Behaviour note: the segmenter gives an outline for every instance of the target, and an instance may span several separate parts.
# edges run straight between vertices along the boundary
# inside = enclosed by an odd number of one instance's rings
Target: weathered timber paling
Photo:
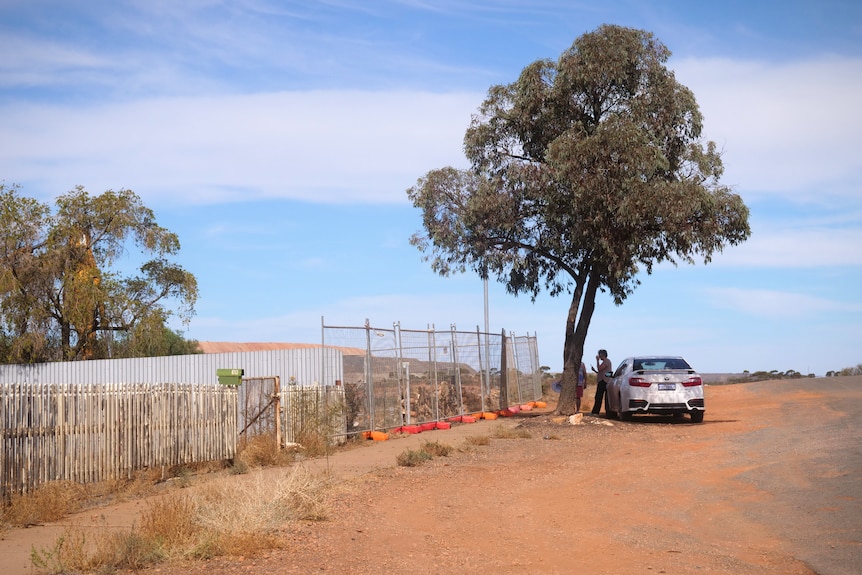
[[[136,470],[231,458],[235,457],[237,429],[237,394],[235,389],[204,384],[119,384],[80,385],[32,384],[0,384],[0,452],[0,497],[6,499],[13,493],[26,493],[49,481],[65,480],[85,483],[128,477]]]

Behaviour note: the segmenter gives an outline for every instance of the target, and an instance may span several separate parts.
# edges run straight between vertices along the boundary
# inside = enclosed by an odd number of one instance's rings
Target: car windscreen
[[[687,370],[691,368],[687,362],[681,358],[636,358],[633,363],[633,371],[651,371],[674,370]]]

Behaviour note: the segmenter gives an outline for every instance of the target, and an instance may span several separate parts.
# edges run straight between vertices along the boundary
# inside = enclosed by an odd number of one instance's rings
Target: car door
[[[620,363],[613,375],[613,378],[608,388],[607,392],[611,409],[615,413],[619,413],[621,409],[621,394],[620,389],[626,375],[630,369],[631,359],[627,358]]]

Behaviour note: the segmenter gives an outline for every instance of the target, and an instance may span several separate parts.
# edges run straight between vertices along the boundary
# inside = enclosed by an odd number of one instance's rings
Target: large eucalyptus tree
[[[562,414],[574,413],[575,382],[598,291],[607,291],[619,306],[636,287],[642,270],[649,274],[660,261],[694,263],[697,257],[708,263],[714,253],[749,237],[748,210],[739,196],[719,181],[724,168],[715,143],[701,139],[702,117],[693,94],[665,67],[671,52],[649,32],[606,24],[578,38],[556,61],[538,60],[525,68],[515,83],[493,86],[465,134],[464,149],[472,167],[464,171],[448,167],[429,172],[407,191],[411,201],[422,210],[424,230],[410,238],[440,275],[473,269],[483,277],[494,275],[513,294],[529,294],[534,299],[544,288],[552,295],[572,294],[565,324],[562,389],[557,410]]]

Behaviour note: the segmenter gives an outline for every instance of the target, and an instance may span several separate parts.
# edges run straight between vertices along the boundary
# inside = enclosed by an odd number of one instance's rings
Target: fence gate
[[[280,380],[278,376],[243,378],[238,391],[237,424],[238,434],[240,442],[248,442],[253,436],[264,435],[275,436],[277,446],[281,446],[281,427]]]

